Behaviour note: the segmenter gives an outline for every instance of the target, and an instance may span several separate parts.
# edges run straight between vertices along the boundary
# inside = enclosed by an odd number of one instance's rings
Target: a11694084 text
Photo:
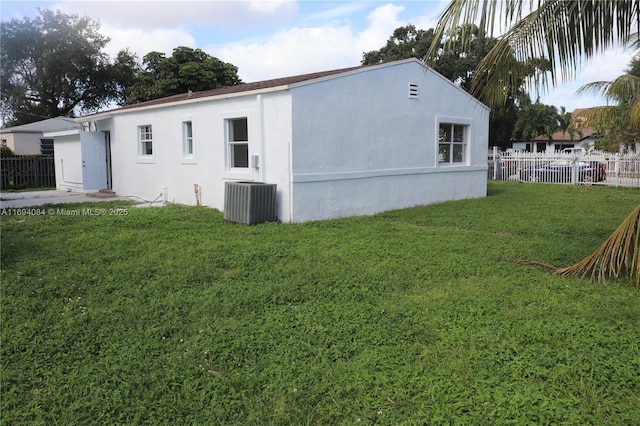
[[[60,208],[46,208],[27,207],[23,208],[0,208],[0,216],[127,216],[129,212],[128,209],[122,208],[80,208],[76,209]]]

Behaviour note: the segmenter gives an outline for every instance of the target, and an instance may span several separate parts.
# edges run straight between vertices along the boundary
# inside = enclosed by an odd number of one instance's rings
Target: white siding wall
[[[292,89],[293,115],[293,197],[292,222],[367,214],[447,200],[486,196],[486,152],[488,148],[488,109],[431,70],[426,71],[417,63],[413,62],[377,68]],[[469,126],[466,165],[438,165],[438,122],[458,122]],[[409,99],[409,83],[418,83],[418,99]]]
[[[229,181],[259,181],[278,184],[279,217],[285,219],[288,208],[288,194],[282,194],[288,187],[288,143],[291,139],[291,106],[288,92],[273,92],[209,101],[205,101],[116,114],[113,119],[113,129],[111,135],[112,187],[119,195],[134,196],[150,201],[160,198],[172,202],[190,205],[196,205],[194,184],[199,185],[201,204],[221,210],[224,206],[224,182]],[[241,173],[226,172],[225,119],[247,116],[249,131],[249,155],[259,155],[259,168],[249,168]],[[151,125],[153,134],[153,157],[149,159],[139,157],[138,126]],[[192,122],[195,158],[187,160],[183,158],[183,145],[182,124],[185,120]]]

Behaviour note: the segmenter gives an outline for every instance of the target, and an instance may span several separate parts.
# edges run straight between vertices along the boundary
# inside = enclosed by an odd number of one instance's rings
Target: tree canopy
[[[537,136],[541,135],[545,135],[551,140],[554,132],[560,128],[559,116],[556,107],[537,102],[523,107],[518,116],[514,129],[514,135],[522,140],[531,140]]]
[[[131,104],[139,102],[188,92],[189,90],[196,91],[216,89],[242,83],[237,73],[237,67],[210,55],[200,49],[195,49],[183,46],[173,49],[173,55],[167,58],[164,53],[153,51],[143,57],[143,70],[138,73],[134,83],[128,92],[127,103]]]
[[[2,117],[4,124],[18,125],[59,116],[73,116],[76,111],[92,112],[113,102],[123,104],[125,99],[125,88],[133,82],[137,66],[135,56],[126,51],[119,52],[113,63],[102,50],[110,40],[98,32],[99,24],[87,17],[40,9],[36,18],[14,19],[1,24],[0,46]]]

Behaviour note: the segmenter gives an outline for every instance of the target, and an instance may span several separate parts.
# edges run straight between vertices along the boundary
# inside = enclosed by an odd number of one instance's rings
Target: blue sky
[[[170,54],[174,47],[185,46],[202,49],[212,55],[238,66],[240,77],[246,82],[359,65],[363,52],[381,48],[395,28],[411,23],[422,29],[433,28],[448,1],[383,1],[379,0],[363,1],[167,1],[4,1],[0,2],[0,13],[3,21],[10,19],[35,16],[38,8],[58,9],[65,13],[75,13],[88,16],[101,23],[101,33],[110,37],[111,41],[106,50],[112,57],[121,49],[128,48],[140,57],[151,51],[161,51]],[[560,85],[541,97],[542,102],[560,107],[565,106],[567,110],[604,104],[603,100],[590,97],[575,97],[575,91],[581,84],[601,80],[611,80],[621,74],[631,60],[632,51],[619,48],[611,50],[584,67],[575,81]]]

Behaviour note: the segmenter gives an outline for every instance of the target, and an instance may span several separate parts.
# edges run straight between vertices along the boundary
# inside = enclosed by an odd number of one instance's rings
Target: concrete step
[[[116,193],[112,190],[108,189],[102,189],[97,192],[92,192],[86,193],[87,198],[88,197],[99,198],[103,199],[104,198],[115,198],[117,197]]]

